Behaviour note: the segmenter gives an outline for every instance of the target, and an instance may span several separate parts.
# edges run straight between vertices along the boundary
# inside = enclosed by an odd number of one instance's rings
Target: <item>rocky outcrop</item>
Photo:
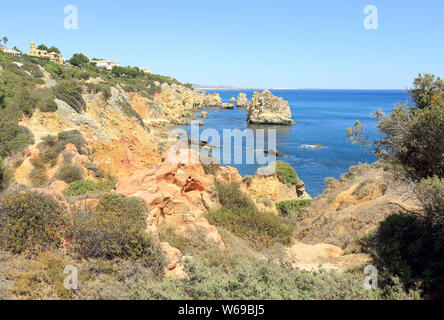
[[[235,97],[231,97],[230,102],[231,103],[235,103],[236,102],[236,98]]]
[[[200,117],[204,119],[207,118],[208,118],[208,113],[204,111],[200,114]]]
[[[230,103],[223,103],[221,107],[221,109],[234,109],[234,105]]]
[[[153,105],[150,109],[157,111],[157,114],[151,113],[150,118],[161,119],[168,120],[170,124],[188,124],[190,119],[194,118],[194,112],[199,110],[206,106],[207,96],[198,92],[199,91],[192,90],[185,87],[174,84],[169,85],[165,83],[161,87],[161,92],[155,95]]]
[[[315,199],[306,217],[297,224],[297,238],[306,243],[313,244],[322,242],[331,244],[350,251],[359,249],[358,238],[363,236],[374,230],[382,220],[391,214],[400,212],[400,205],[408,210],[417,211],[418,209],[416,200],[407,186],[396,182],[379,166],[367,164],[350,168],[350,172],[342,177],[339,181],[332,178],[327,178],[327,188],[322,195]]]
[[[164,271],[166,277],[171,278],[175,278],[180,279],[188,276],[184,270],[184,265],[180,262],[182,256],[181,251],[173,247],[167,242],[160,242],[159,245],[164,252],[167,258],[167,264]]]
[[[291,111],[288,103],[281,98],[274,96],[269,90],[265,90],[261,92],[255,92],[252,99],[248,104],[247,109],[248,113],[247,118],[248,123],[255,124],[271,124],[290,125],[295,124],[291,117]]]
[[[205,107],[214,107],[218,108],[222,107],[222,100],[219,94],[217,93],[213,93],[205,96],[205,98],[204,103]]]
[[[260,175],[255,175],[244,184],[247,191],[252,198],[261,198],[270,199],[277,203],[282,201],[291,200],[297,200],[312,199],[305,190],[305,186],[301,180],[301,183],[295,186],[290,186],[286,184],[281,182],[275,175],[264,176]]]
[[[237,103],[237,108],[246,108],[248,104],[249,100],[248,102],[247,95],[244,93],[240,93],[238,94]]]
[[[351,254],[345,255],[342,249],[331,244],[319,243],[313,245],[296,242],[292,246],[284,248],[284,260],[292,264],[293,267],[308,271],[328,270],[332,270],[340,272],[354,268],[359,268],[369,260],[369,257],[365,254]]]
[[[148,230],[156,235],[159,225],[172,225],[180,233],[185,234],[195,229],[203,230],[207,236],[207,240],[216,243],[222,251],[225,247],[216,228],[208,223],[204,216],[207,211],[218,206],[218,196],[211,190],[215,179],[210,175],[206,175],[199,161],[199,154],[191,150],[179,150],[177,154],[167,158],[160,166],[139,171],[126,178],[121,179],[116,186],[115,192],[129,196],[135,196],[144,200],[149,207],[151,212],[148,221]]]

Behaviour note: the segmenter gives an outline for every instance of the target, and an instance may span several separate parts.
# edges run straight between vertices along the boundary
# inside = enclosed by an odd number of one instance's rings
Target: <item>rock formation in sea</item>
[[[236,102],[236,98],[235,97],[231,97],[230,101],[231,103],[235,103]]]
[[[204,103],[205,107],[214,107],[218,108],[222,107],[222,100],[219,94],[217,93],[213,93],[205,96],[205,98]]]
[[[230,103],[223,103],[221,107],[223,109],[234,109],[234,105]]]
[[[290,125],[294,124],[294,122],[291,117],[292,117],[290,108],[288,102],[281,98],[274,95],[267,89],[261,92],[255,92],[252,99],[248,104],[247,109],[248,113],[247,118],[248,123],[255,124],[271,124]]]
[[[244,93],[240,93],[238,94],[237,103],[237,108],[246,108],[249,102],[246,94]]]

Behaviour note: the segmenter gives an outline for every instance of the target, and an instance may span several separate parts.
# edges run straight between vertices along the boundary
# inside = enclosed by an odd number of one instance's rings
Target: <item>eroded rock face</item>
[[[248,104],[249,100],[248,102],[247,95],[244,93],[239,93],[237,100],[237,108],[246,108]]]
[[[230,103],[223,103],[221,107],[223,109],[234,109],[234,105]]]
[[[148,229],[152,232],[157,233],[157,227],[161,224],[174,226],[179,233],[185,234],[190,231],[200,228],[206,232],[208,240],[215,242],[222,251],[225,247],[216,228],[208,223],[204,216],[207,211],[218,206],[217,194],[212,191],[213,181],[212,175],[206,175],[199,161],[199,155],[196,151],[182,149],[175,156],[167,158],[162,164],[156,167],[139,171],[126,178],[121,179],[116,186],[115,192],[129,196],[135,196],[144,200],[152,212],[148,219]]]
[[[187,273],[184,270],[184,265],[180,262],[182,254],[178,249],[173,247],[167,242],[160,242],[159,244],[160,248],[164,251],[166,256],[168,260],[165,269],[165,276],[171,278],[178,278],[178,279],[187,277]]]
[[[318,271],[319,269],[328,270],[334,270],[340,272],[353,268],[360,267],[370,259],[366,254],[353,254],[345,255],[342,249],[336,246],[330,244],[320,243],[312,245],[299,242],[295,242],[292,246],[283,248],[285,255],[284,260],[290,262],[294,267],[308,271]]]
[[[205,102],[204,102],[206,107],[214,107],[218,108],[222,107],[222,100],[219,94],[217,93],[213,93],[205,96]]]
[[[383,168],[368,164],[350,168],[352,172],[348,174],[340,181],[329,178],[327,188],[322,195],[315,199],[312,207],[305,218],[299,222],[296,230],[298,239],[308,244],[327,243],[349,250],[359,249],[358,238],[376,229],[379,223],[391,214],[398,213],[400,208],[397,203],[408,210],[418,211],[418,203],[414,195],[408,190],[408,186],[393,181]]]
[[[290,125],[295,124],[291,117],[291,111],[288,102],[281,98],[274,96],[269,90],[265,90],[261,92],[255,92],[253,98],[248,104],[247,109],[248,113],[247,118],[248,123],[255,124],[271,124]]]
[[[201,109],[206,105],[208,97],[204,94],[202,94],[197,91],[188,89],[188,88],[174,84],[170,85],[164,83],[161,87],[162,91],[154,97],[154,106],[150,109],[155,110],[159,110],[158,114],[151,113],[150,118],[160,118],[169,121],[170,124],[175,124],[179,125],[184,124],[188,124],[190,119],[193,118],[193,113]]]
[[[277,177],[273,175],[267,176],[255,175],[245,184],[245,188],[252,198],[262,198],[269,199],[277,203],[282,201],[291,200],[295,200],[312,199],[306,192],[303,182],[295,186],[290,186],[286,184],[281,182]]]

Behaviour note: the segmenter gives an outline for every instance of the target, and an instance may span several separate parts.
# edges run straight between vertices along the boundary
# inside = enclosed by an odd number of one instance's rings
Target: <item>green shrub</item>
[[[57,99],[61,100],[65,102],[69,105],[78,113],[82,112],[86,104],[82,96],[83,89],[80,84],[73,80],[62,80],[57,82],[57,85],[51,88],[53,92]]]
[[[16,109],[15,111],[8,107],[5,109],[0,109],[0,155],[4,157],[10,155],[14,152],[22,150],[28,145],[33,143],[33,137],[31,132],[18,124],[18,115]]]
[[[94,174],[95,178],[100,179],[104,178],[105,176],[104,172],[94,163],[92,162],[87,162],[89,163],[84,163],[84,167],[90,171],[92,171]],[[116,180],[113,178],[108,178],[109,182],[111,180]]]
[[[280,215],[288,217],[297,217],[302,209],[309,207],[312,205],[312,200],[288,200],[290,201],[285,201],[279,202],[276,206],[280,214]]]
[[[66,145],[70,143],[75,145],[79,153],[84,154],[85,154],[84,146],[87,144],[87,141],[85,140],[80,132],[76,130],[70,130],[72,131],[68,131],[60,132],[58,135],[57,151],[59,153],[63,151]]]
[[[82,258],[97,258],[106,259],[123,258],[133,260],[139,260],[151,268],[159,275],[162,274],[165,261],[162,251],[155,244],[152,239],[145,231],[146,225],[147,210],[143,200],[136,198],[128,198],[124,196],[112,194],[114,195],[106,195],[102,197],[98,206],[94,209],[88,207],[75,209],[72,214],[73,224],[69,230],[69,236],[73,244],[75,250]]]
[[[240,185],[237,183],[227,183],[220,181],[215,181],[215,187],[217,192],[219,196],[219,200],[222,206],[228,209],[248,209],[254,211],[256,207],[253,201],[249,198],[247,194],[240,189]]]
[[[221,182],[216,182],[216,188],[218,192],[222,208],[215,210],[209,212],[207,217],[209,222],[217,226],[221,226],[226,228],[238,236],[246,238],[258,245],[268,246],[277,241],[287,244],[291,243],[294,229],[291,225],[286,224],[283,218],[276,216],[271,213],[263,213],[258,210],[253,202],[245,193],[241,191],[238,184],[228,184]]]
[[[83,180],[83,176],[82,169],[79,167],[75,165],[68,164],[64,164],[59,170],[56,174],[56,178],[65,182],[69,184],[80,180]]]
[[[376,299],[401,300],[420,299],[419,292],[406,292],[398,285],[379,290],[366,290],[363,285],[365,275],[355,272],[348,272],[338,273],[331,271],[308,272],[293,268],[291,265],[283,263],[279,265],[270,261],[259,261],[247,262],[238,265],[233,272],[227,273],[218,268],[205,265],[195,259],[185,261],[185,270],[190,277],[182,279],[167,279],[160,282],[129,282],[129,298],[145,300],[262,300],[372,300]]]
[[[69,61],[72,65],[79,67],[83,67],[84,66],[89,62],[89,58],[83,54],[81,53],[75,53]]]
[[[81,180],[71,183],[64,191],[65,195],[70,197],[79,196],[87,194],[96,194],[102,192],[109,191],[113,190],[116,183],[115,181],[105,181],[95,182],[87,180]]]
[[[29,177],[33,187],[37,187],[40,188],[44,187],[48,184],[49,180],[49,179],[46,168],[42,167],[35,167],[31,172]]]
[[[11,193],[5,194],[0,201],[0,242],[2,247],[7,250],[16,253],[20,253],[30,250],[39,250],[57,247],[61,242],[61,238],[64,228],[64,209],[57,201],[46,195],[33,191],[20,190]]]
[[[43,72],[41,70],[37,70],[33,72],[33,76],[36,78],[43,78],[44,76]]]
[[[288,164],[281,161],[276,161],[276,174],[280,181],[289,185],[294,185],[298,184],[299,180],[298,176],[296,172],[292,166]]]
[[[57,111],[58,107],[54,99],[50,98],[48,99],[47,99],[46,103],[45,103],[40,106],[40,110],[43,112],[53,112]]]
[[[182,253],[186,249],[187,243],[187,239],[182,235],[178,234],[173,226],[162,227],[159,233],[159,240],[163,242],[167,242],[173,247],[179,249]]]
[[[434,236],[439,230],[434,230],[423,221],[420,217],[406,213],[401,213],[388,216],[385,220],[381,222],[377,230],[365,238],[361,240],[361,244],[364,251],[370,254],[372,258],[372,262],[378,269],[380,273],[380,278],[379,282],[383,285],[388,285],[392,284],[392,275],[398,277],[405,288],[410,289],[421,286],[427,296],[436,292],[441,299],[443,294],[440,291],[440,286],[444,280],[444,267],[442,263],[444,259],[444,249],[440,246],[436,246]]]

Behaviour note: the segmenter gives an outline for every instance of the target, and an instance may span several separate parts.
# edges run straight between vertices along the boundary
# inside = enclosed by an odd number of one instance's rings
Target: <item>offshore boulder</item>
[[[238,94],[237,103],[237,108],[246,108],[249,102],[246,94],[244,93],[240,93]]]
[[[267,89],[261,92],[255,92],[251,101],[248,103],[247,108],[248,115],[247,116],[247,122],[251,124],[269,124],[288,125],[292,125],[295,123],[292,119],[291,111],[288,102],[281,98],[274,95]]]

